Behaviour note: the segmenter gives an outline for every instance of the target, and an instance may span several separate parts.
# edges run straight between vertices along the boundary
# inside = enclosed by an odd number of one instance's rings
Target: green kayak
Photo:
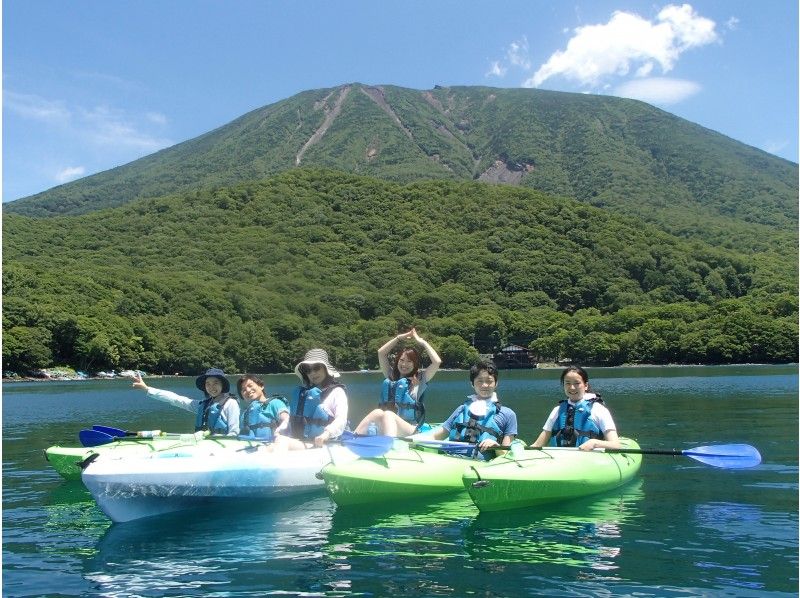
[[[599,450],[586,452],[573,448],[545,448],[538,450],[519,450],[511,452],[490,462],[474,465],[463,471],[463,483],[473,501],[480,511],[497,511],[534,506],[587,496],[615,488],[631,480],[638,473],[643,455],[632,453],[605,453]],[[639,445],[631,439],[621,437],[620,441],[623,448],[639,449]]]
[[[466,467],[476,461],[462,457],[440,454],[436,447],[412,446],[398,439],[391,450],[378,457],[364,458],[342,463],[333,462],[323,468],[321,473],[330,496],[337,505],[344,506],[377,503],[396,504],[397,500],[410,499],[463,492],[462,475]]]
[[[168,451],[179,450],[183,453],[222,447],[229,445],[240,448],[247,445],[248,441],[222,437],[204,438],[195,434],[169,434],[162,437],[150,438],[140,438],[136,437],[122,438],[109,443],[91,447],[79,446],[51,446],[45,450],[45,458],[54,469],[63,477],[68,480],[81,480],[81,470],[78,464],[94,454],[109,454],[115,457],[140,457],[159,451]]]

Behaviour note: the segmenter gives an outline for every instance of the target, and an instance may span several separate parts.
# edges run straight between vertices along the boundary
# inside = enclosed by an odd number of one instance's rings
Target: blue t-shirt
[[[499,410],[494,416],[494,420],[501,433],[500,441],[505,435],[516,436],[518,432],[517,417],[513,410],[502,405]],[[463,404],[456,408],[449,418],[441,426],[449,433],[453,427],[455,420],[464,408]]]
[[[287,404],[282,400],[278,398],[272,398],[264,404],[257,400],[249,403],[241,415],[241,426],[242,430],[248,429],[250,437],[257,436],[254,430],[249,430],[251,424],[258,423],[258,414],[263,413],[266,417],[275,422],[276,426],[280,424],[280,413],[289,411]],[[257,421],[250,422],[251,417]]]

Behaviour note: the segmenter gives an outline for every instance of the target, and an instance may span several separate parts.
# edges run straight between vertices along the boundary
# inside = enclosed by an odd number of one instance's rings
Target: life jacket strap
[[[496,430],[478,423],[475,419],[471,419],[466,423],[456,423],[455,427],[458,432],[462,433],[467,429],[467,441],[472,443],[476,442],[478,437],[482,434],[487,433],[494,437],[497,441],[501,438],[501,434]]]

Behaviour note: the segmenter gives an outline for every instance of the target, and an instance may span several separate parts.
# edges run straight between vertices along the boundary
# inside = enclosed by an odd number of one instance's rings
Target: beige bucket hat
[[[315,348],[308,351],[305,355],[302,361],[297,364],[294,369],[295,374],[302,380],[303,379],[303,375],[300,370],[303,365],[321,364],[326,368],[328,375],[334,378],[338,378],[340,374],[331,364],[327,352],[323,349]]]

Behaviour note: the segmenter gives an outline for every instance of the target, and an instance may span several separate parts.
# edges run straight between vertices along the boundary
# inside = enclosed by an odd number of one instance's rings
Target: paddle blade
[[[92,430],[104,433],[114,437],[122,438],[132,434],[125,431],[117,428],[99,425],[93,425]]]
[[[445,453],[453,455],[459,455],[471,457],[476,453],[476,445],[469,443],[453,441],[423,440],[414,441],[414,444],[419,446],[436,448]]]
[[[114,441],[116,437],[96,430],[82,430],[78,433],[80,442],[83,446],[90,447],[106,444]]]
[[[727,445],[703,446],[681,451],[681,454],[708,465],[716,467],[733,469],[754,467],[761,463],[761,456],[756,448],[746,444],[731,444]]]
[[[388,436],[358,436],[352,435],[344,436],[338,441],[359,457],[370,458],[379,457],[391,450],[394,444],[395,438]]]

